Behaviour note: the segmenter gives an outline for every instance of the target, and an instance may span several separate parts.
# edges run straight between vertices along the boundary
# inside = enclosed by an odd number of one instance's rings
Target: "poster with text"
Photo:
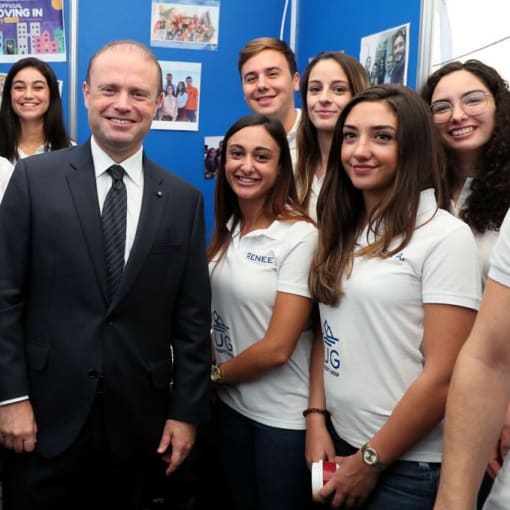
[[[390,83],[407,84],[407,72],[409,48],[409,37],[410,23],[364,37],[361,40],[360,56],[359,60],[366,70],[372,86],[377,84]]]
[[[66,61],[65,34],[63,18],[63,0],[30,0],[0,1],[0,62],[11,63],[27,56],[33,56],[48,62]]]
[[[152,129],[198,131],[199,121],[200,90],[201,84],[201,63],[180,62],[172,61],[159,61],[162,70],[163,84],[162,82],[163,99],[160,107],[157,111],[152,123]]]
[[[216,50],[218,45],[219,31],[219,18],[220,4],[219,0],[175,0],[171,2],[152,0],[151,33],[150,38],[152,46],[172,48],[208,50]]]

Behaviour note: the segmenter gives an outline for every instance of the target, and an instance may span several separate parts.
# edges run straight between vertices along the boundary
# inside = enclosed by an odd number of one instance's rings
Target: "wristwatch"
[[[373,448],[368,446],[368,443],[365,443],[361,448],[361,454],[363,462],[368,466],[382,470],[386,467],[380,460],[378,452]]]
[[[212,382],[216,383],[220,383],[222,379],[221,369],[221,365],[218,365],[214,364],[212,365],[211,366],[211,373],[210,378]]]

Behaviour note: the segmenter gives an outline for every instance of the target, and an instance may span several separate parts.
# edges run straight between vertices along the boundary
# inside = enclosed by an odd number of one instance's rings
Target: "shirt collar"
[[[283,239],[284,235],[279,225],[280,222],[278,220],[274,220],[267,228],[263,229],[258,229],[248,233],[242,237],[247,238],[252,237],[263,236],[269,238],[278,240]],[[240,236],[240,230],[241,226],[240,221],[236,224],[233,230],[232,230],[233,224],[233,216],[227,222],[227,229],[232,231],[232,237],[232,238],[236,238]]]
[[[107,153],[99,147],[93,136],[91,138],[91,147],[92,157],[94,165],[96,178],[98,177],[107,171],[109,167],[115,164],[121,164],[129,178],[139,185],[143,182],[143,146],[134,154],[125,160],[119,163],[114,162]]]
[[[296,116],[295,121],[291,129],[287,134],[287,136],[289,143],[297,138],[296,137],[298,128],[300,123],[301,117],[301,110],[300,108],[296,108]]]

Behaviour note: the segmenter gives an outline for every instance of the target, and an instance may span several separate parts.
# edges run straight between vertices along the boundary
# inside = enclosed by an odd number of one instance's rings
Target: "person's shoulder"
[[[0,173],[4,173],[9,171],[13,168],[13,164],[7,159],[3,157],[0,157]]]
[[[418,244],[423,243],[431,248],[440,246],[444,247],[451,247],[457,245],[466,247],[468,246],[475,247],[475,241],[474,235],[468,224],[444,209],[439,208],[432,216],[429,220],[419,224],[412,237]]]
[[[309,221],[303,217],[297,217],[295,218],[290,218],[280,219],[276,221],[278,226],[279,230],[287,232],[285,233],[295,239],[303,238],[311,234],[316,236],[318,232],[317,228],[313,222]]]
[[[72,159],[72,155],[81,145],[75,145],[69,147],[53,150],[29,156],[20,160],[24,162],[28,166],[34,166],[57,165],[57,164],[61,166],[64,161],[68,161]]]

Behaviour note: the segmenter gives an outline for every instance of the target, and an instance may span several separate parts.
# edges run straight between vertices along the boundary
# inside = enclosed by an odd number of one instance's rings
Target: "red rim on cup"
[[[325,461],[321,460],[312,463],[311,475],[312,481],[312,493],[314,494],[320,490],[332,477],[338,467],[338,465],[333,462]]]

